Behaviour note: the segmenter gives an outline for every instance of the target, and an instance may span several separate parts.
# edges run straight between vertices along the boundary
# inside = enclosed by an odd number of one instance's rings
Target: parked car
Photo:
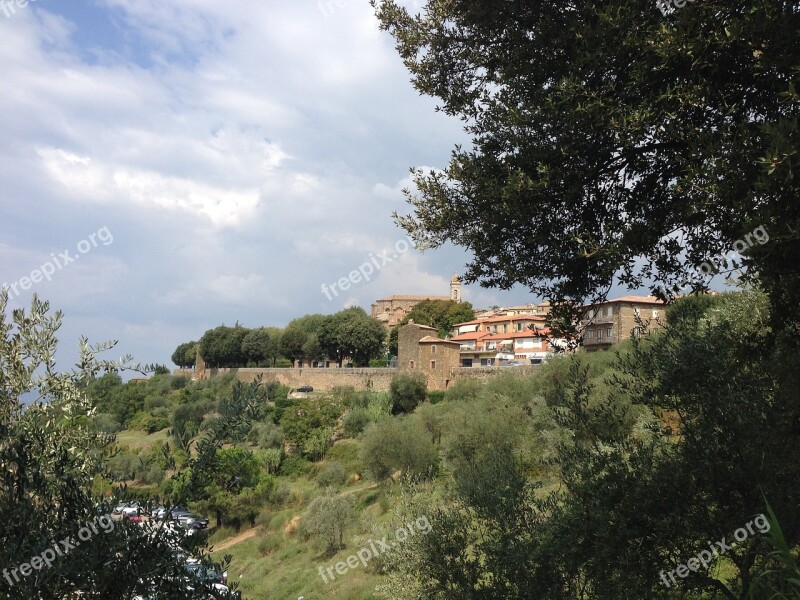
[[[190,513],[188,514],[182,514],[178,516],[178,520],[180,523],[191,524],[197,523],[203,529],[207,528],[209,523],[209,519],[202,517]]]
[[[210,583],[219,584],[223,586],[227,584],[227,571],[222,571],[219,566],[212,564],[204,564],[198,559],[191,558],[186,561],[185,566],[187,572],[204,581]]]
[[[313,392],[313,389],[315,389],[311,386],[302,386],[298,388],[297,391],[302,392]]]
[[[117,505],[112,512],[112,515],[121,516],[139,516],[141,513],[141,508],[138,502],[133,501],[131,502],[124,502]]]

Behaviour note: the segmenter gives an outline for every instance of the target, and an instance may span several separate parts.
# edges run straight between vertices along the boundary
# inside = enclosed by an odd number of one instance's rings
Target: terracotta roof
[[[607,300],[605,303],[623,302],[638,303],[663,304],[665,303],[663,301],[653,296],[647,296],[629,295]]]
[[[419,340],[419,343],[449,343],[456,344],[458,343],[451,340],[446,340],[439,338],[431,336],[425,336]]]
[[[406,324],[402,326],[409,325],[413,325],[419,328],[434,331],[438,331],[438,329],[434,327],[427,326],[422,324],[416,323],[412,320]]]
[[[452,341],[460,341],[475,340],[480,339],[483,337],[488,337],[492,335],[488,332],[467,332],[451,338]]]
[[[375,301],[377,302],[382,302],[396,300],[451,300],[450,296],[421,295],[413,295],[397,294],[399,295],[394,295],[388,298],[382,298]]]
[[[528,320],[545,321],[548,319],[544,315],[524,314],[518,315],[508,315],[484,318],[456,324],[455,327],[458,327],[468,325],[501,322],[506,321],[506,322],[522,320]]]
[[[483,341],[492,341],[508,339],[527,338],[542,337],[550,332],[550,328],[543,328],[534,332],[530,330],[517,332],[503,333],[500,332],[491,334],[490,338]]]

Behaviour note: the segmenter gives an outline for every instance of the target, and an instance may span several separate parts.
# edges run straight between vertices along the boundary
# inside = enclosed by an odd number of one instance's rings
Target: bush
[[[397,470],[413,476],[427,477],[434,474],[438,465],[438,453],[429,434],[418,422],[407,417],[388,419],[372,425],[365,431],[361,452],[361,456],[365,471],[373,480],[380,481],[390,476]]]
[[[332,446],[327,455],[329,460],[341,463],[347,473],[361,473],[363,468],[359,454],[360,444],[351,440],[340,440]]]
[[[279,548],[283,540],[280,534],[272,531],[266,531],[261,537],[258,546],[258,551],[261,556],[267,556]]]
[[[279,473],[281,464],[283,457],[283,451],[279,448],[269,448],[258,451],[258,456],[267,472],[274,475]]]
[[[270,422],[259,424],[254,428],[257,434],[257,442],[259,447],[263,449],[279,449],[283,447],[284,439],[283,433],[278,426]]]
[[[299,456],[286,456],[280,466],[280,474],[286,476],[296,476],[304,473],[308,471],[310,467],[310,463],[306,460]]]
[[[392,410],[392,414],[409,413],[413,411],[417,405],[425,400],[427,387],[425,379],[420,373],[408,375],[401,375],[392,379],[390,386],[390,394]]]
[[[312,431],[305,440],[302,448],[304,456],[313,461],[321,460],[325,455],[328,449],[331,445],[331,440],[333,433],[332,428],[320,428]]]
[[[111,434],[120,431],[122,427],[118,419],[113,414],[107,413],[100,413],[95,416],[94,422],[97,429],[102,432]]]
[[[303,526],[306,532],[323,543],[327,553],[331,555],[344,546],[344,533],[354,520],[355,514],[355,500],[352,495],[341,496],[336,494],[336,490],[329,487],[324,496],[315,498],[309,506],[302,520]]]
[[[446,395],[445,391],[435,390],[427,392],[427,397],[428,401],[432,404],[436,404],[443,401]]]
[[[343,406],[348,407],[352,405],[353,401],[356,396],[354,388],[351,386],[335,386],[331,391],[331,396],[336,400],[342,403]]]
[[[345,416],[343,420],[344,435],[349,438],[355,438],[360,435],[371,421],[369,414],[365,408],[352,408]]]
[[[324,488],[342,486],[345,482],[347,478],[347,474],[343,465],[338,462],[330,462],[319,474],[316,480],[318,485]]]
[[[190,382],[190,378],[183,376],[173,376],[170,381],[170,385],[171,389],[176,390],[182,389],[188,386]]]

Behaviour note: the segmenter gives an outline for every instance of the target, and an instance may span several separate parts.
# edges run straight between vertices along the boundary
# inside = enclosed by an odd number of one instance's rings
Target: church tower
[[[461,280],[457,272],[455,272],[451,280],[450,287],[450,299],[460,304],[462,300],[462,287]]]

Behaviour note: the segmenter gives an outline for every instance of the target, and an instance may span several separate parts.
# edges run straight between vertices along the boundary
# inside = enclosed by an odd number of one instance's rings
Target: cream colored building
[[[416,305],[425,300],[454,301],[460,303],[462,299],[462,284],[457,272],[450,281],[450,296],[412,295],[394,295],[387,298],[380,299],[371,305],[371,315],[379,320],[388,328],[393,327],[401,322],[411,311]]]

